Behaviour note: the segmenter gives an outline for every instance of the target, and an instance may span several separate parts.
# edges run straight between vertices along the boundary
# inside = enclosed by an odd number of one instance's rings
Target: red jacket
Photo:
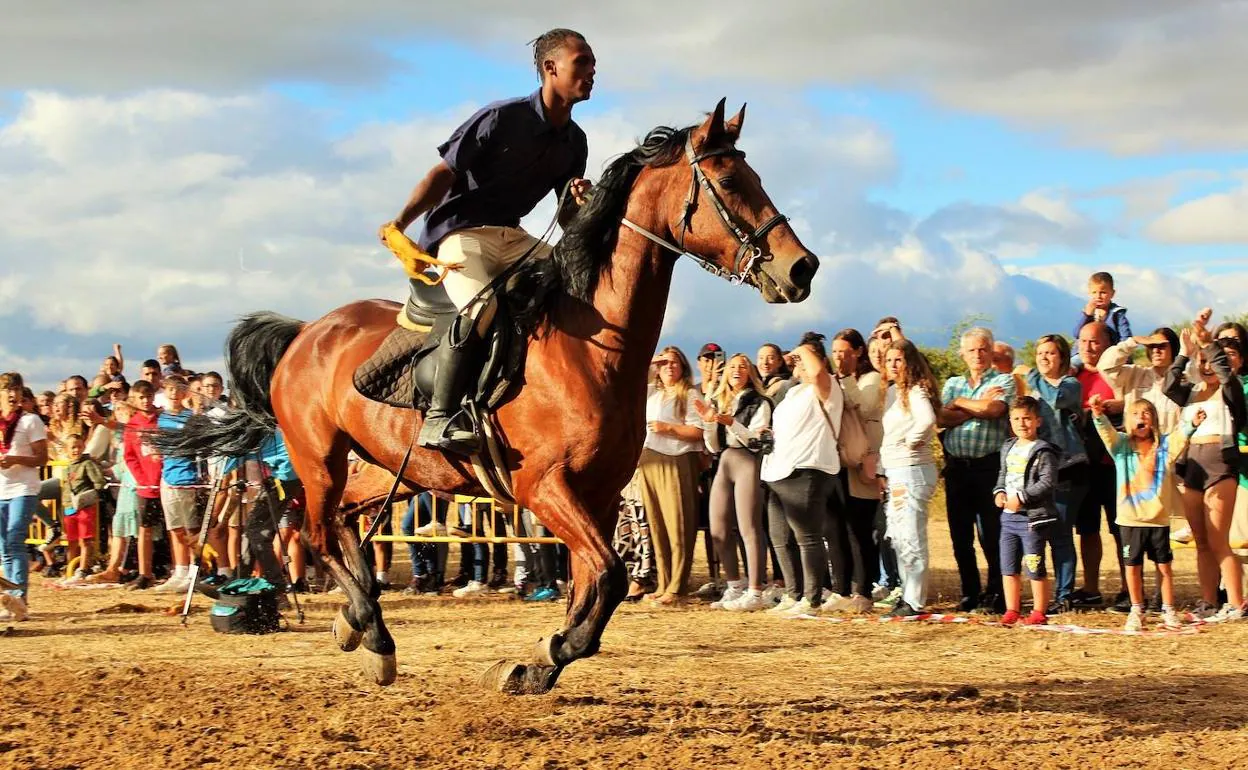
[[[123,449],[126,465],[137,485],[137,495],[141,498],[160,498],[159,490],[162,465],[160,456],[148,445],[144,441],[145,433],[156,430],[158,413],[147,414],[136,412],[125,427],[123,437]]]

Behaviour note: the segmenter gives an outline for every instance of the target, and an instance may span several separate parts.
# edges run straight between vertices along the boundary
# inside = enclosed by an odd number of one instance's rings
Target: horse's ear
[[[735,143],[739,137],[743,123],[746,106],[744,103],[737,114],[726,122],[724,126],[724,131],[726,138]]]
[[[724,119],[726,98],[721,98],[712,113],[699,129],[697,133],[701,135],[701,147],[716,147],[725,140],[725,128]]]

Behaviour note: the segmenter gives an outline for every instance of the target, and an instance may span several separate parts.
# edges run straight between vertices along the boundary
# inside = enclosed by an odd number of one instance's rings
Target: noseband
[[[786,216],[778,213],[748,233],[739,225],[714,188],[700,166],[701,161],[714,156],[720,156],[744,158],[746,153],[731,147],[715,149],[694,153],[691,132],[686,141],[686,157],[692,169],[692,179],[681,219],[679,245],[674,244],[643,228],[626,218],[620,220],[623,224],[649,240],[674,252],[679,256],[688,256],[704,269],[734,284],[746,283],[758,287],[757,272],[763,262],[770,261],[772,256],[764,253],[762,246],[767,234],[777,226],[788,221]],[[739,243],[733,265],[735,271],[724,269],[713,261],[685,249],[685,240],[699,196],[699,187],[706,194],[725,228]]]

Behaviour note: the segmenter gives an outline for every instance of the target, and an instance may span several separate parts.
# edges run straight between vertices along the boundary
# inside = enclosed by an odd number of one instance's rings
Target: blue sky
[[[557,3],[545,10],[470,0],[453,12],[379,0],[299,18],[285,0],[217,15],[146,2],[110,10],[77,37],[72,55],[50,57],[66,35],[49,11],[28,9],[19,33],[0,41],[0,257],[0,356],[43,386],[73,372],[92,373],[113,341],[123,342],[137,364],[165,340],[178,343],[191,366],[216,365],[225,328],[240,313],[266,306],[309,319],[357,297],[402,295],[403,276],[372,235],[436,158],[434,147],[477,105],[537,88],[525,40],[558,23],[585,31],[601,60],[594,98],[575,111],[591,142],[590,176],[653,125],[694,123],[721,96],[750,105],[742,143],[773,197],[824,261],[814,295],[804,306],[774,308],[689,266],[679,266],[663,340],[693,349],[710,337],[730,348],[752,349],[764,338],[790,344],[808,327],[828,332],[898,314],[924,342],[942,343],[953,323],[972,312],[989,315],[998,334],[1014,342],[1068,327],[1088,272],[1107,267],[1120,276],[1119,295],[1139,327],[1175,321],[1210,303],[1226,314],[1248,310],[1248,199],[1241,176],[1248,156],[1248,110],[1225,98],[1237,84],[1228,61],[1244,55],[1219,4],[1108,3],[1094,11],[1065,0],[1040,8],[1021,3],[1000,19],[973,3],[953,2],[928,17],[914,5],[883,2],[866,15],[860,5],[792,2],[762,27],[746,2],[716,3],[720,23],[675,22],[661,36],[638,21],[652,0],[625,9]],[[1001,31],[1029,23],[1034,45],[1009,42]],[[745,45],[763,31],[784,40],[780,47]],[[551,211],[545,203],[525,223],[540,231]],[[1140,47],[1165,28],[1167,44]],[[1225,66],[1197,69],[1200,57]]]

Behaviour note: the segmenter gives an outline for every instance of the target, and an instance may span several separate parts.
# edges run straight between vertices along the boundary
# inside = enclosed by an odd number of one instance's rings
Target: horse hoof
[[[481,675],[480,684],[485,688],[512,695],[524,693],[525,675],[526,667],[522,664],[500,660],[494,664]]]
[[[555,651],[564,643],[565,639],[563,635],[559,633],[554,633],[550,637],[540,639],[537,643],[534,654],[536,663],[544,667],[554,667],[559,665],[555,658]]]
[[[395,654],[381,654],[366,650],[361,663],[365,671],[379,686],[386,686],[392,684],[397,676],[397,663]]]
[[[346,616],[346,609],[342,608],[334,619],[332,627],[333,636],[340,649],[345,652],[350,652],[358,648],[362,640],[363,632],[353,628]]]

